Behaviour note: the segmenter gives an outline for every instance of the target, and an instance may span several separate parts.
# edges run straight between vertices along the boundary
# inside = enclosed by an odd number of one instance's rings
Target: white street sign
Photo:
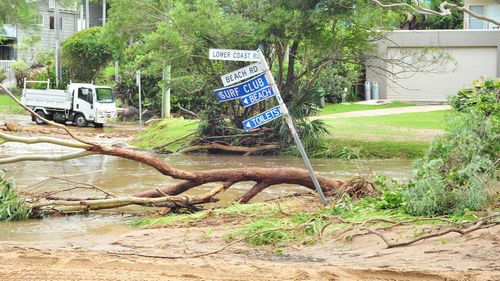
[[[136,85],[139,86],[140,86],[141,82],[141,72],[142,71],[138,70],[136,72]]]
[[[214,60],[237,61],[248,61],[252,62],[259,61],[259,59],[257,51],[249,50],[242,50],[222,49],[210,49],[209,52],[209,59]]]
[[[254,64],[249,65],[242,68],[221,76],[221,79],[224,86],[228,86],[249,78],[261,73],[263,70],[262,66],[258,63],[254,63]]]

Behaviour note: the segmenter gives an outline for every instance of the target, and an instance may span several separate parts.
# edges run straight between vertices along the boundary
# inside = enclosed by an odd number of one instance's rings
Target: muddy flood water
[[[70,187],[69,182],[53,181],[39,188],[36,184],[53,176],[97,185],[117,195],[130,195],[140,191],[168,186],[177,181],[160,174],[155,170],[145,165],[131,161],[109,156],[90,156],[84,158],[52,163],[40,162],[26,162],[0,166],[5,170],[8,177],[13,177],[19,190],[42,191]],[[0,223],[0,243],[12,245],[20,244],[27,245],[61,246],[82,247],[93,249],[99,249],[115,238],[135,229],[129,224],[130,216],[125,208],[123,215],[106,212],[85,216],[53,217],[41,220],[7,223]],[[196,170],[225,168],[280,167],[304,167],[302,158],[280,157],[252,157],[209,155],[156,155],[176,168],[187,170]],[[409,177],[410,160],[361,160],[312,159],[312,163],[316,171],[325,177],[344,179],[359,175],[375,173],[401,179]],[[7,144],[0,147],[0,157],[28,154],[56,154],[72,151],[54,146],[40,145]],[[226,192],[218,196],[222,200],[216,204],[225,205],[244,193],[253,184],[249,182],[235,185]],[[291,192],[305,190],[299,187],[283,186],[276,186],[267,189],[252,202],[287,194]],[[207,185],[192,191],[194,193],[204,193],[215,185]],[[68,193],[66,195],[82,195]]]

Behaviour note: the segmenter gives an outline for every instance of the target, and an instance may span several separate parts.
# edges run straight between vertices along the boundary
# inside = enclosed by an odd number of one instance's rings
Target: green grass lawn
[[[19,105],[15,103],[15,101],[11,99],[8,95],[4,94],[0,94],[0,113],[8,113],[17,114],[24,113],[24,111]],[[18,96],[17,98],[19,99],[22,97]]]
[[[147,148],[154,147],[166,144],[186,135],[194,132],[197,128],[198,124],[198,120],[188,120],[177,118],[179,119],[166,119],[152,124],[142,131],[133,139],[132,144],[141,148]],[[191,140],[191,138],[187,138],[165,147],[163,150],[175,152],[186,143]]]
[[[321,115],[330,114],[342,113],[356,111],[373,110],[377,109],[381,109],[401,107],[414,106],[414,104],[395,102],[394,103],[379,105],[369,105],[353,103],[341,104],[329,104],[324,107],[321,111]]]
[[[329,126],[329,130],[331,137],[331,141],[334,151],[358,152],[360,157],[375,157],[388,158],[395,157],[414,158],[422,155],[427,146],[439,135],[443,134],[446,127],[445,118],[450,111],[433,111],[435,112],[410,113],[382,116],[326,119],[323,120]]]
[[[333,118],[323,119],[329,128],[331,153],[334,157],[347,158],[357,157],[364,158],[415,158],[421,156],[430,143],[438,136],[444,133],[446,126],[445,118],[450,111],[433,111],[435,112],[409,113],[382,116],[343,118]],[[198,120],[168,119],[150,125],[135,137],[132,144],[141,148],[148,148],[163,145],[194,132],[197,128]],[[169,145],[163,150],[175,152],[193,138],[189,137]],[[320,154],[315,157],[326,157],[326,154]]]

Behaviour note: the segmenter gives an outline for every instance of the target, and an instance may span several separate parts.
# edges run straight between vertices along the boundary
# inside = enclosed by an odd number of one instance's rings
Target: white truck
[[[70,83],[66,90],[61,90],[49,89],[50,81],[26,81],[25,79],[21,102],[41,116],[49,120],[64,124],[69,121],[80,127],[86,127],[89,123],[93,123],[95,127],[101,128],[105,123],[113,120],[116,116],[116,108],[114,100],[114,96],[111,88],[107,87],[90,84],[76,83]],[[36,89],[29,89],[25,86],[30,83],[47,83],[47,88],[42,90]],[[41,119],[32,116],[32,120],[40,125],[44,123]]]

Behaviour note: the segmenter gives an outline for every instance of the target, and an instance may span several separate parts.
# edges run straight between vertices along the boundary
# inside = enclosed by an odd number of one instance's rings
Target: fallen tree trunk
[[[189,147],[183,149],[178,152],[180,154],[185,154],[198,151],[207,150],[218,150],[228,152],[235,152],[244,153],[243,156],[248,156],[254,153],[263,151],[276,150],[280,146],[271,144],[269,145],[265,145],[254,147],[237,146],[225,145],[218,143],[211,143],[209,144],[197,145]]]
[[[50,200],[50,197],[43,201],[30,205],[30,207],[35,214],[60,213],[79,213],[91,210],[99,210],[123,207],[131,205],[150,206],[154,207],[159,206],[165,207],[166,206],[171,207],[182,206],[184,207],[218,201],[213,197],[222,192],[231,186],[231,183],[225,183],[202,195],[188,196],[166,196],[155,198],[149,198],[130,196],[112,198],[96,199],[90,198],[86,199],[68,198],[53,198],[57,200]]]
[[[42,143],[48,143],[80,150],[60,155],[23,155],[0,159],[0,164],[24,161],[61,161],[98,154],[120,157],[148,165],[164,175],[182,181],[172,186],[161,189],[154,189],[136,194],[130,197],[120,198],[109,198],[100,200],[69,200],[62,202],[49,202],[47,206],[41,205],[35,207],[40,208],[54,208],[54,206],[64,207],[68,211],[80,210],[84,208],[91,209],[95,207],[104,208],[113,208],[133,204],[151,204],[175,202],[181,199],[172,197],[178,195],[192,188],[209,183],[222,183],[224,190],[236,183],[250,181],[256,184],[238,200],[242,203],[246,203],[260,192],[270,186],[280,184],[290,184],[303,186],[315,191],[314,185],[307,170],[296,168],[260,168],[256,167],[225,169],[218,169],[199,171],[189,171],[177,169],[155,157],[141,152],[117,147],[107,147],[79,138],[65,126],[45,119],[32,110],[21,104],[10,91],[0,84],[15,101],[33,115],[51,125],[64,129],[75,141],[46,137],[22,137],[14,136],[0,132],[0,144],[8,142],[17,142],[29,144]],[[331,179],[317,175],[319,183],[324,193],[329,195],[352,192],[359,196],[360,188],[367,187],[366,182],[361,183],[357,180],[345,181]],[[210,202],[218,192],[202,200],[190,200],[188,196],[187,204]],[[137,198],[160,198],[156,200],[142,200]],[[252,152],[251,148],[245,148],[247,152]],[[226,150],[229,146],[223,146]],[[266,149],[272,148],[266,145]]]

